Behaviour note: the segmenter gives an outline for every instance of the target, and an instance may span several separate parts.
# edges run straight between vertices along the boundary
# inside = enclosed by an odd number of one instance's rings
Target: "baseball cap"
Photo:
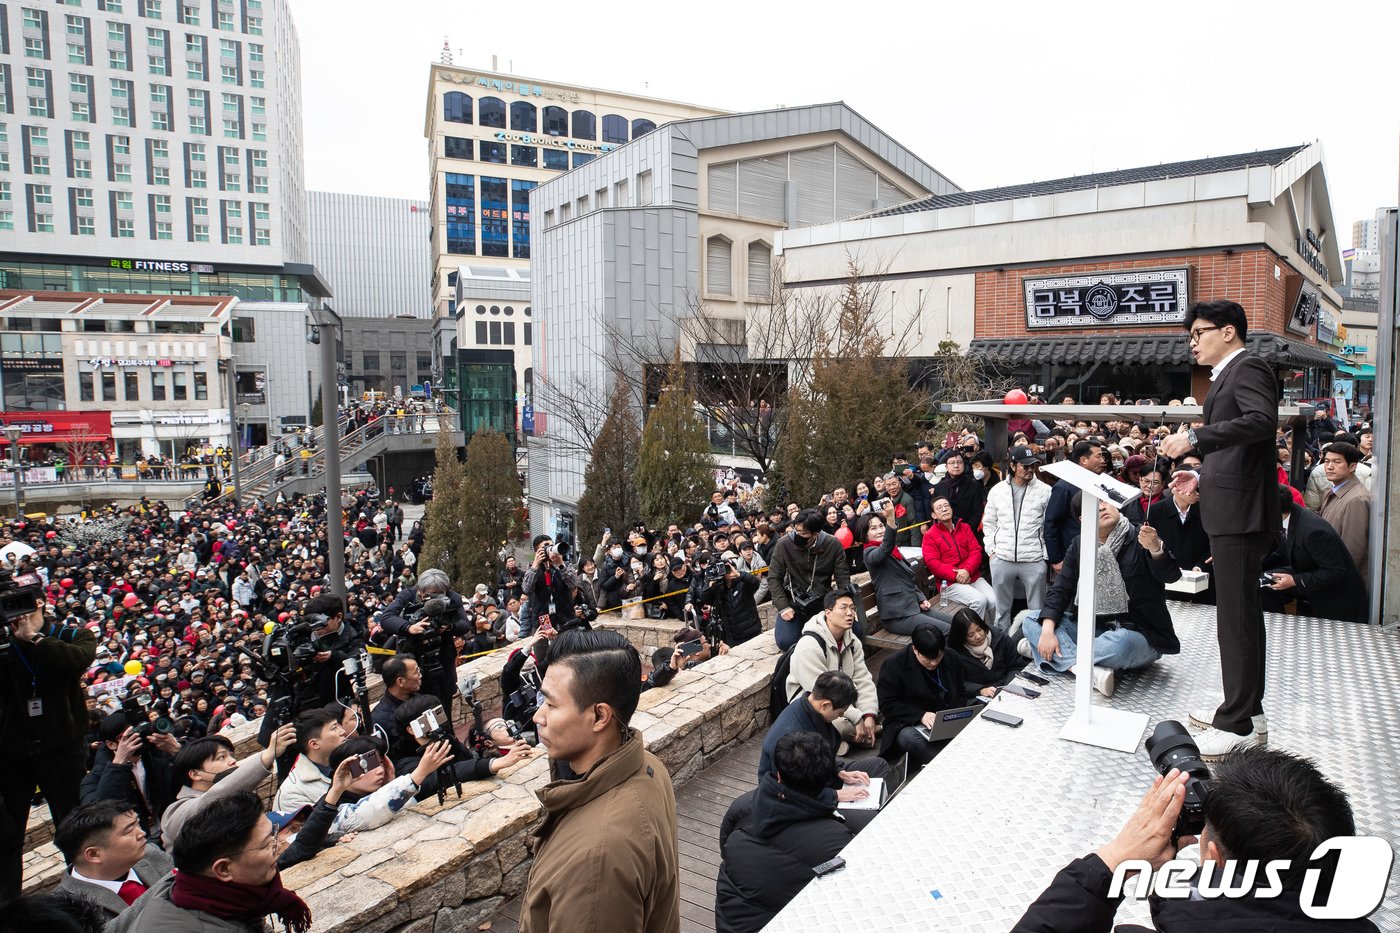
[[[1043,462],[1039,456],[1030,446],[1018,445],[1011,449],[1008,456],[1011,463],[1027,466],[1038,465]]]
[[[479,595],[487,595],[489,591],[485,584],[478,583],[475,588],[475,592]]]

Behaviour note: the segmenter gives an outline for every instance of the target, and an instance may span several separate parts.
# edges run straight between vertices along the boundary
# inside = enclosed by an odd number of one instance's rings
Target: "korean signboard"
[[[1043,329],[1184,323],[1188,302],[1188,268],[1140,270],[1124,272],[1092,272],[1063,276],[1023,279],[1028,329]]]
[[[1304,284],[1301,288],[1289,319],[1287,329],[1305,336],[1312,336],[1318,323],[1321,304],[1319,293],[1309,285]]]

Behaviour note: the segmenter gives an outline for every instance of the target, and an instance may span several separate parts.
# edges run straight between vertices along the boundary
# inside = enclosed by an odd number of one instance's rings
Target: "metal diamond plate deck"
[[[848,868],[811,883],[765,929],[770,933],[865,929],[889,931],[1008,931],[1061,867],[1110,840],[1139,802],[1155,773],[1141,741],[1132,755],[1059,740],[1056,736],[1073,707],[1073,679],[1053,677],[1038,700],[999,695],[995,707],[1025,718],[1015,730],[986,721],[974,722],[843,851]],[[1269,616],[1266,709],[1270,722],[1270,745],[1309,756],[1350,795],[1359,833],[1385,837],[1400,852],[1400,639],[1373,627],[1291,616]],[[1172,614],[1183,649],[1148,669],[1120,676],[1111,706],[1150,714],[1147,736],[1163,717],[1185,720],[1190,709],[1214,705],[1221,698],[1213,607],[1173,602]],[[1382,931],[1400,931],[1400,871],[1395,871],[1382,908],[1371,918]],[[1116,919],[1151,924],[1146,902],[1124,901]]]

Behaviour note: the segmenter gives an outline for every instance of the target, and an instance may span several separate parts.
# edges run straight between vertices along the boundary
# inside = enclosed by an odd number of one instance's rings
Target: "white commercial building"
[[[300,102],[299,43],[286,0],[214,0],[198,3],[187,0],[71,0],[65,3],[0,4],[0,123],[0,220],[5,252],[44,256],[148,256],[187,262],[271,266],[304,261],[307,241]]]
[[[311,261],[333,292],[335,310],[345,319],[399,317],[432,318],[430,287],[432,266],[431,223],[428,202],[397,198],[317,191],[307,192]]]

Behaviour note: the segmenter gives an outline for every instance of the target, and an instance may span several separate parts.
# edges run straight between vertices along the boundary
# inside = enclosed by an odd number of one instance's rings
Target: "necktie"
[[[139,881],[131,880],[124,881],[117,893],[120,898],[129,906],[147,890],[147,886]]]

